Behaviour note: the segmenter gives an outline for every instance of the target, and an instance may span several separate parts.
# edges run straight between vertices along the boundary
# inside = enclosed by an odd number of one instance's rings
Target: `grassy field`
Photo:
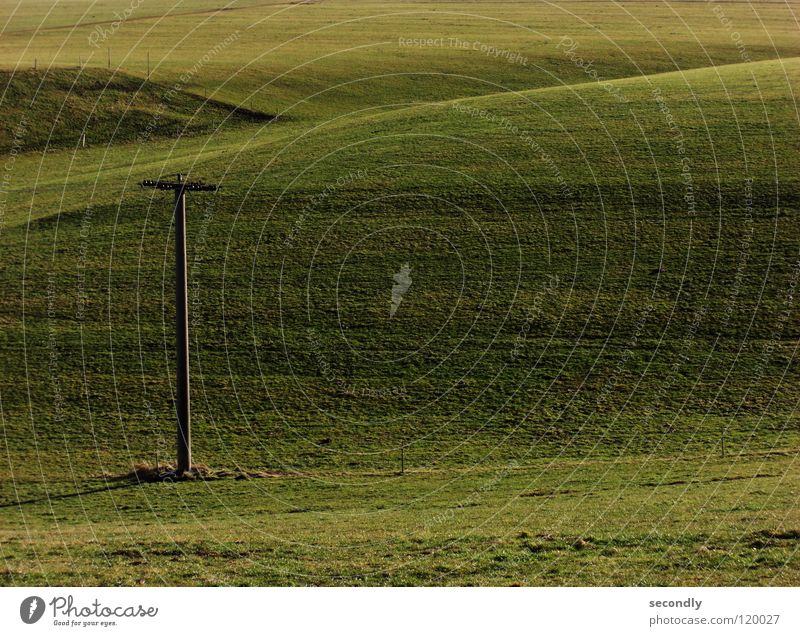
[[[93,493],[76,496],[73,488],[50,492],[50,499],[25,503],[25,524],[17,518],[4,524],[3,539],[8,581],[36,585],[453,585],[796,585],[798,472],[789,453],[736,458],[725,462],[693,458],[572,462],[560,460],[507,464],[461,471],[414,471],[403,476],[319,474],[312,476],[144,485],[124,485],[100,481],[86,485]]]
[[[183,2],[170,8],[110,0],[96,3],[1,2],[9,16],[0,38],[0,412],[5,460],[0,465],[0,579],[6,584],[799,584],[798,466],[800,375],[797,368],[800,186],[799,126],[800,44],[796,3],[508,2]],[[227,474],[186,483],[142,484],[122,477],[139,464],[163,466],[174,460],[173,239],[169,196],[139,189],[138,181],[179,172],[223,186],[219,193],[190,195],[188,221],[195,460]],[[406,263],[412,280],[392,315],[392,285]]]

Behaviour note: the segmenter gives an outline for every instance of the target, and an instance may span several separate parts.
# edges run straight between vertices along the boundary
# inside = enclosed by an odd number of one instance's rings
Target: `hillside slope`
[[[149,82],[127,74],[91,68],[87,69],[51,69],[47,71],[0,71],[0,151],[7,152],[12,148],[22,152],[47,148],[75,148],[83,146],[82,135],[89,146],[136,141],[143,143],[159,138],[213,133],[222,124],[232,125],[270,120],[270,116],[247,110],[237,109],[227,104],[202,98],[185,90],[182,84],[168,85]]]
[[[723,429],[731,452],[786,447],[799,439],[793,412],[800,395],[796,363],[798,250],[797,60],[729,66],[619,81],[490,96],[335,120],[296,137],[258,126],[241,130],[241,152],[191,152],[183,161],[163,160],[163,168],[223,182],[222,192],[190,201],[192,336],[197,458],[209,464],[355,470],[393,465],[401,444],[411,466],[437,466],[512,457],[613,456],[629,453],[717,453]],[[33,206],[55,204],[58,213],[6,230],[1,388],[10,461],[21,473],[32,436],[44,458],[68,444],[78,465],[123,467],[134,460],[171,456],[172,282],[169,202],[162,196],[112,183],[98,157],[91,178],[109,184],[108,200],[58,209],[55,189],[34,196]],[[122,145],[114,159],[134,183],[153,156]],[[81,192],[81,179],[51,170],[66,192]]]

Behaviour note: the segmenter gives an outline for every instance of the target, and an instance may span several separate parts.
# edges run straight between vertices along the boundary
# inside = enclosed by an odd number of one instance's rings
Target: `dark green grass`
[[[735,66],[619,83],[627,104],[592,84],[421,107],[333,124],[290,145],[266,140],[236,158],[209,158],[192,173],[207,179],[228,172],[220,195],[193,197],[189,228],[197,459],[204,462],[271,468],[394,467],[401,445],[417,466],[471,464],[487,456],[621,454],[651,450],[717,452],[724,430],[733,449],[746,450],[795,444],[796,366],[792,364],[798,332],[792,292],[797,276],[795,113],[785,94],[798,66],[795,61]],[[9,381],[2,387],[8,446],[23,455],[33,436],[49,446],[124,440],[118,468],[171,452],[172,303],[170,218],[168,197],[129,190],[118,205],[97,204],[6,229],[16,256],[3,271],[8,308],[25,306],[5,331],[5,379],[27,364],[27,384]],[[656,88],[678,125],[691,167],[693,207],[687,205],[674,138],[653,95]],[[395,318],[388,318],[392,276],[406,260],[414,265],[414,283]],[[535,132],[536,152],[499,120]],[[566,134],[576,141],[573,148],[558,148]],[[731,104],[725,92],[752,97]]]
[[[43,113],[66,99],[56,80],[86,88],[66,100],[74,118],[58,129],[60,149],[16,155],[3,194],[0,319],[0,401],[4,449],[2,526],[7,583],[262,583],[796,584],[797,494],[792,475],[798,440],[798,212],[797,95],[800,61],[780,6],[757,6],[764,23],[747,22],[748,64],[704,4],[681,5],[682,23],[660,6],[625,5],[633,14],[653,17],[665,49],[630,30],[638,23],[618,5],[596,14],[597,3],[573,6],[586,22],[530,11],[554,40],[535,43],[478,20],[462,28],[474,38],[522,50],[536,65],[526,68],[446,50],[407,50],[388,44],[303,67],[258,90],[286,66],[341,46],[398,37],[398,22],[425,33],[451,33],[453,17],[419,16],[350,24],[288,47],[280,60],[239,68],[259,37],[264,43],[365,11],[347,3],[322,3],[295,25],[267,21],[192,77],[170,114],[184,126],[178,139],[166,128],[139,144],[148,104],[216,40],[201,28],[146,82],[143,111],[102,108],[103,144],[77,149],[72,138],[100,98],[91,87],[141,85],[133,76],[63,69],[45,83]],[[195,460],[213,467],[275,472],[275,479],[139,486],[91,494],[139,462],[161,465],[174,460],[172,243],[170,195],[139,190],[137,181],[179,171],[224,185],[218,195],[192,195],[188,206]],[[594,82],[553,45],[566,29],[598,63],[607,87]],[[393,274],[409,262],[414,280],[394,317],[389,315]],[[36,115],[36,127],[19,147],[37,147],[53,119]],[[242,103],[277,122],[232,115],[233,125],[215,126]],[[311,97],[316,91],[377,70],[388,74]],[[225,17],[224,25],[242,29],[254,19],[245,9]],[[591,28],[592,21],[614,34],[628,58]],[[23,114],[19,102],[1,102],[11,125]],[[488,11],[512,18],[521,7],[493,3]],[[128,23],[119,43],[147,22]],[[394,479],[402,454],[409,476]],[[204,86],[220,101],[203,103]],[[747,8],[725,5],[734,18]]]
[[[213,133],[223,126],[270,120],[267,114],[233,108],[225,103],[204,99],[171,85],[157,84],[123,74],[94,69],[84,69],[80,71],[55,69],[46,72],[29,70],[1,73],[0,78],[0,91],[3,95],[3,119],[0,125],[0,150],[7,154],[12,148],[22,152],[45,149],[83,147],[84,143],[93,146],[129,142],[147,143],[158,138]]]

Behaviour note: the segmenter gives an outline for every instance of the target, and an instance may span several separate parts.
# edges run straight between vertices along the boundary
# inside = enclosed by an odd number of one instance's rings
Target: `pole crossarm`
[[[221,186],[214,184],[206,184],[201,181],[195,182],[173,182],[158,180],[143,180],[139,185],[144,188],[152,188],[160,190],[173,190],[196,191],[210,191],[215,192],[219,190]]]

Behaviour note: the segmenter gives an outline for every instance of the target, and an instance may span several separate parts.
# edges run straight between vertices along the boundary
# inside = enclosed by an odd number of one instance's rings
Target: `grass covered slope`
[[[323,468],[355,470],[394,467],[401,444],[411,465],[444,466],[499,459],[639,453],[718,453],[723,430],[730,448],[745,452],[796,443],[795,321],[791,319],[797,270],[797,158],[792,142],[798,121],[791,97],[800,70],[796,60],[727,66],[616,82],[613,89],[592,83],[429,105],[335,121],[295,137],[270,126],[242,131],[239,153],[189,152],[196,176],[223,181],[221,194],[193,199],[189,225],[197,457],[206,463],[284,470]],[[33,434],[45,456],[63,446],[64,435],[83,465],[119,467],[171,456],[172,282],[169,202],[115,183],[110,193],[119,203],[97,203],[9,229],[5,239],[18,247],[5,275],[9,306],[26,306],[23,319],[8,317],[4,378],[12,378],[22,350],[33,382],[3,386],[8,443],[21,458]],[[413,282],[394,317],[389,314],[393,276],[409,262]],[[116,149],[131,181],[154,174],[149,157]],[[32,203],[47,208],[47,190]],[[126,450],[107,452],[108,438]]]
[[[227,104],[205,99],[187,92],[182,84],[166,85],[149,82],[123,73],[94,69],[52,69],[45,72],[31,70],[0,73],[0,150],[7,152],[13,147],[22,152],[47,148],[76,148],[82,145],[82,135],[90,146],[137,141],[143,143],[162,137],[174,137],[214,133],[219,126],[270,120],[269,115],[233,108]]]
[[[209,0],[186,0],[177,7],[146,7],[113,29],[113,11],[129,7],[127,0],[87,3],[35,0],[11,6],[0,44],[0,64],[16,71],[6,98],[0,95],[5,158],[0,164],[0,418],[4,459],[0,471],[0,584],[797,584],[798,312],[798,94],[800,67],[795,6],[770,2],[326,2],[293,4],[239,1],[223,12]],[[214,195],[192,193],[188,202],[194,461],[210,466],[205,479],[174,484],[139,484],[126,477],[137,463],[163,467],[174,460],[173,226],[170,194],[139,189],[138,181],[179,172],[224,186]],[[79,148],[76,135],[88,121],[100,137]],[[153,82],[143,82],[149,54]]]
[[[6,520],[0,526],[4,560],[0,568],[0,583],[19,585],[637,585],[796,585],[800,574],[796,566],[799,518],[795,502],[799,477],[791,456],[757,455],[709,462],[628,459],[606,462],[536,462],[523,466],[476,467],[470,471],[414,471],[401,477],[322,475],[301,479],[285,478],[135,485],[95,481],[78,497],[74,488],[53,486],[50,501],[40,498],[18,510],[0,511]]]
[[[32,1],[19,6],[11,0],[1,0],[9,20],[0,43],[0,65],[15,68],[75,66],[82,60],[87,65],[105,68],[110,53],[112,67],[143,77],[147,71],[149,55],[152,80],[170,85],[189,72],[189,90],[202,95],[204,87],[215,98],[269,113],[283,113],[312,122],[366,107],[440,100],[494,93],[503,88],[518,90],[584,82],[588,76],[580,61],[600,77],[608,80],[741,62],[744,58],[730,34],[737,33],[752,61],[800,56],[796,12],[792,3],[774,2],[721,3],[589,2],[410,2],[334,0],[296,3],[250,2],[212,3],[207,0],[186,0],[177,6],[140,5],[129,18],[115,28],[113,10],[121,14],[131,6],[130,0],[110,0],[100,3]],[[567,35],[577,48],[558,46]],[[713,11],[721,5],[725,22]]]

